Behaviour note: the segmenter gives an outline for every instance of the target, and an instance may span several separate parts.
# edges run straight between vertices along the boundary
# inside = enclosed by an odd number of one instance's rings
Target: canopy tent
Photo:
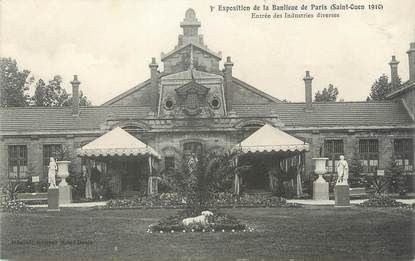
[[[282,152],[289,151],[293,152],[296,151],[309,151],[309,144],[302,141],[286,133],[267,124],[266,124],[234,147],[233,149],[239,151],[246,152],[269,152],[276,151],[274,152],[284,151]]]
[[[86,164],[86,168],[89,173],[91,172],[92,165],[101,164],[105,167],[105,171],[101,172],[105,175],[109,173],[106,171],[108,162],[112,162],[109,157],[118,156],[125,156],[129,157],[134,156],[142,156],[148,158],[148,182],[147,192],[150,194],[157,193],[157,186],[155,177],[153,177],[154,159],[161,159],[161,156],[151,147],[130,134],[121,128],[117,127],[80,148],[76,151],[78,156],[87,158]],[[121,185],[121,175],[116,175],[111,183],[114,188]],[[119,160],[120,158],[115,159]]]
[[[297,196],[300,196],[302,192],[301,181],[301,175],[304,171],[305,152],[309,150],[309,144],[298,139],[270,125],[266,124],[238,144],[233,147],[233,151],[242,152],[242,154],[249,153],[278,153],[280,158],[276,160],[278,169],[287,172],[290,170],[294,170],[296,177],[295,181],[291,180],[292,186],[295,182]],[[234,181],[234,194],[240,194],[240,186],[242,182],[242,177],[236,170]],[[272,190],[275,187],[276,177],[270,173],[270,179],[269,184]],[[235,165],[238,165],[238,155],[235,159]],[[281,153],[288,155],[281,158]]]
[[[152,148],[138,139],[133,136],[121,128],[117,127],[89,143],[80,148],[77,152],[78,156],[91,157],[119,156],[132,156],[145,155],[152,156],[159,159],[161,158],[159,154]]]

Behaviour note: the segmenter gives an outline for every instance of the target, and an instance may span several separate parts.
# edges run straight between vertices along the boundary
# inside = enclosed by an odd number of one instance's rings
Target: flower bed
[[[23,202],[14,200],[9,200],[11,201],[2,202],[0,206],[0,209],[3,211],[16,212],[25,212],[30,211],[34,208],[32,208],[28,206]]]
[[[285,199],[277,197],[265,195],[245,195],[237,196],[230,193],[216,193],[213,199],[212,205],[221,208],[253,207],[301,207],[301,204],[291,203],[287,203]],[[135,199],[112,200],[108,201],[105,207],[110,209],[127,208],[183,208],[186,204],[186,200],[178,195],[177,193],[164,193],[152,196],[135,198]]]
[[[199,223],[195,224],[195,223],[185,226],[182,222],[186,217],[183,213],[178,215],[168,217],[161,220],[158,223],[150,225],[146,232],[149,233],[173,233],[177,232],[181,233],[192,232],[236,232],[240,231],[245,232],[250,232],[254,231],[254,228],[242,223],[235,218],[231,216],[227,215],[215,214],[209,217],[207,225],[203,225]]]
[[[369,199],[359,204],[359,206],[364,207],[387,207],[404,208],[411,209],[411,205],[406,204],[401,202],[399,202],[389,196],[385,195],[378,195],[377,194],[370,196]]]
[[[247,194],[238,196],[231,193],[216,193],[214,198],[215,204],[219,207],[278,207],[301,207],[301,205],[294,203],[287,203],[285,198],[278,197],[266,195],[257,194],[255,195],[251,195]]]
[[[161,194],[144,197],[140,197],[132,199],[109,200],[106,205],[106,208],[180,208],[184,206],[184,203],[177,193],[163,193]]]

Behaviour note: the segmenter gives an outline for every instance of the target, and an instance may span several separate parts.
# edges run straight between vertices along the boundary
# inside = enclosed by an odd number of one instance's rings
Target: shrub
[[[386,175],[389,181],[389,191],[393,193],[399,193],[400,195],[404,195],[406,194],[408,190],[408,186],[406,183],[406,177],[404,174],[404,170],[402,166],[397,165],[396,161],[394,157],[393,158],[392,156],[390,165],[387,171],[387,175]]]
[[[363,170],[363,167],[360,162],[359,159],[355,158],[354,158],[350,161],[349,168],[349,183],[351,187],[365,187],[367,183],[366,180],[366,176],[362,174]]]
[[[400,202],[397,201],[386,195],[374,194],[369,197],[369,199],[359,204],[359,206],[364,207],[393,207],[406,208],[410,208],[411,206],[407,204]]]

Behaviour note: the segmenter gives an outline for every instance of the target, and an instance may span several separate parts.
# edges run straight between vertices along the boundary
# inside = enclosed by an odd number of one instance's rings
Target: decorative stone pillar
[[[327,173],[326,172],[326,162],[329,158],[312,158],[315,162],[315,169],[314,173],[319,175],[318,179],[314,181],[313,186],[313,199],[316,200],[329,200],[329,185],[323,177],[323,174]]]

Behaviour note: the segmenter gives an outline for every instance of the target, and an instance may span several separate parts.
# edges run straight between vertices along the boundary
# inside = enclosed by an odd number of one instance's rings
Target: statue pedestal
[[[345,184],[339,184],[334,187],[335,192],[335,207],[350,207],[350,193],[349,186]]]
[[[60,211],[59,204],[59,189],[57,188],[49,188],[48,191],[48,211]]]
[[[329,200],[329,184],[323,179],[324,180],[317,179],[313,184],[313,199],[316,200]]]
[[[59,204],[63,204],[72,203],[72,190],[70,186],[68,185],[66,186],[59,186]]]

